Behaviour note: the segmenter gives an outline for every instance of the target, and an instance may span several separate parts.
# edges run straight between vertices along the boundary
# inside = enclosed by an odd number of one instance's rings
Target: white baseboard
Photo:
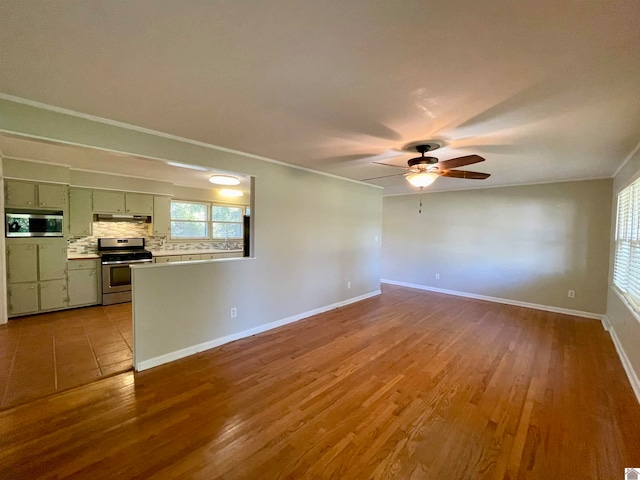
[[[336,303],[325,306],[272,322],[247,330],[235,333],[199,344],[136,363],[134,367],[136,371],[141,371],[180,359],[236,340],[248,337],[257,334],[322,313],[376,296],[382,294],[380,289]]]
[[[562,308],[507,299],[456,291],[421,285],[385,279],[381,279],[381,283],[401,286],[429,291],[446,294],[482,300],[540,310],[588,318],[602,320],[603,315],[590,312],[581,311]]]
[[[605,330],[608,331],[612,339],[621,362],[631,384],[633,390],[639,403],[640,403],[640,379],[634,369],[613,327],[609,318],[605,315],[602,320],[602,323]]]

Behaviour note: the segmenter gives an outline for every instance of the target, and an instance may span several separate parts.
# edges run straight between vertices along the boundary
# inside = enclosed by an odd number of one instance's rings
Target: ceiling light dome
[[[240,185],[240,180],[236,177],[229,175],[219,175],[217,174],[210,177],[209,180],[210,183],[220,185]]]
[[[420,173],[415,173],[407,175],[407,179],[413,186],[420,187],[426,187],[432,184],[439,175],[435,173],[427,172],[418,172]]]

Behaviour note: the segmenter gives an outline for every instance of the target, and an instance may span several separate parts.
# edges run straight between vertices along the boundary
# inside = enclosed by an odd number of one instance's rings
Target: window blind
[[[636,312],[640,313],[640,178],[619,193],[617,200],[616,228],[614,269],[613,278],[614,283]]]

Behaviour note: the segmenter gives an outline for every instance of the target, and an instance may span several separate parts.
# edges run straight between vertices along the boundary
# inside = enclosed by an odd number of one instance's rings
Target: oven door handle
[[[102,262],[102,265],[112,265],[125,264],[146,263],[151,263],[154,261],[151,259],[146,259],[142,260],[132,260],[116,261],[112,261]]]

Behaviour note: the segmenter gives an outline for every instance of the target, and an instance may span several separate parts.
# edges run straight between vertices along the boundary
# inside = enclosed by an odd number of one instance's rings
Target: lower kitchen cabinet
[[[13,283],[34,282],[38,280],[38,267],[37,244],[19,244],[7,242],[7,258],[6,262],[7,268],[7,281],[9,284]]]
[[[182,257],[179,255],[175,255],[171,256],[158,256],[153,258],[155,264],[156,263],[168,263],[177,262],[181,261]]]
[[[49,310],[61,309],[67,307],[67,281],[64,279],[59,279],[57,280],[52,280],[39,282],[40,293],[40,310],[44,311]]]
[[[8,312],[9,316],[13,316],[39,312],[38,289],[38,284],[35,282],[30,282],[28,283],[11,284],[7,286],[8,302]]]
[[[67,307],[67,284],[66,271],[67,267],[66,250],[66,243],[64,239],[43,239],[7,239],[6,243],[7,267],[7,287],[8,313],[10,317],[43,311],[57,310]]]
[[[202,254],[201,257],[203,259],[213,259],[234,258],[239,258],[243,257],[243,252],[224,252],[222,253]]]
[[[99,276],[98,274],[100,265],[98,260],[70,260],[68,270],[68,303],[69,307],[73,307],[100,303],[99,290]]]

